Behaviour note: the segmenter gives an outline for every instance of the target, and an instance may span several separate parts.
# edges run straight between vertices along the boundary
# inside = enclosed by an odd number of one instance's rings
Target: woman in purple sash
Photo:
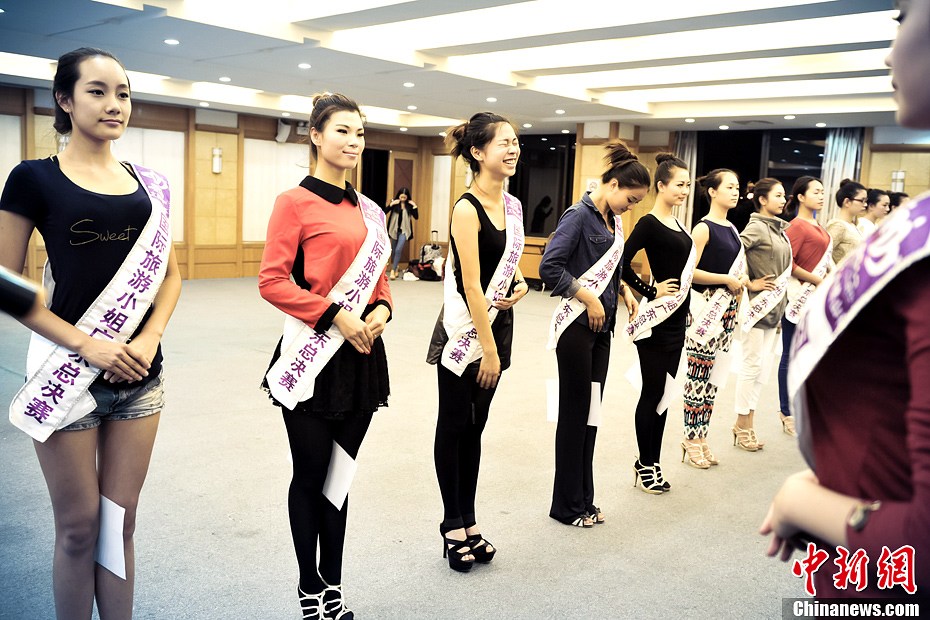
[[[773,536],[767,553],[788,560],[797,547],[807,555],[793,565],[796,576],[818,564],[806,591],[822,598],[925,596],[930,589],[930,353],[930,194],[926,193],[896,211],[861,245],[851,251],[805,306],[793,343],[789,385],[795,400],[801,450],[812,468],[790,476],[775,496],[760,533]],[[930,129],[930,1],[901,2],[900,29],[888,62],[894,77],[899,123],[908,127]]]
[[[180,294],[181,280],[170,239],[165,199],[157,207],[147,183],[158,174],[119,162],[111,152],[111,142],[122,137],[132,112],[130,82],[121,63],[107,51],[81,47],[60,57],[53,85],[56,131],[71,138],[59,156],[22,162],[12,171],[0,199],[0,265],[21,273],[33,228],[41,231],[49,258],[48,268],[55,281],[50,305],[33,310],[22,323],[58,347],[42,356],[52,361],[64,348],[67,361],[45,377],[46,364],[33,374],[42,381],[42,392],[25,409],[38,420],[65,399],[69,388],[100,371],[87,390],[95,402],[83,409],[79,398],[70,413],[94,409],[79,419],[62,418],[60,427],[34,446],[49,490],[54,515],[55,545],[52,573],[55,604],[58,618],[90,618],[95,601],[102,618],[131,618],[135,572],[133,535],[140,492],[146,476],[163,403],[160,340]],[[164,224],[158,251],[149,250],[148,268],[167,262],[159,288],[155,274],[146,286],[141,277],[128,285],[122,275],[126,265],[138,259],[153,227],[148,225],[152,218]],[[100,529],[102,497],[123,509],[122,540],[110,541]],[[124,547],[124,562],[120,565],[95,565],[95,548],[115,543]],[[103,319],[87,332],[74,326],[103,308]],[[136,296],[145,294],[149,284],[158,289],[150,306],[137,303]],[[124,337],[131,324],[137,325],[128,340]],[[106,231],[122,231],[115,239]],[[150,277],[146,266],[139,275]]]

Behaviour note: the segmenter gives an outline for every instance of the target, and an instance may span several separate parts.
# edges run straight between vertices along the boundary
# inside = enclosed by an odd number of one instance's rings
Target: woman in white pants
[[[777,216],[782,213],[786,203],[784,186],[775,178],[764,178],[755,184],[753,200],[756,210],[740,237],[744,247],[751,281],[748,287],[750,298],[740,317],[743,348],[743,363],[736,386],[736,412],[738,416],[734,429],[737,434],[737,446],[748,451],[756,451],[764,445],[756,439],[753,427],[753,419],[762,387],[767,381],[778,337],[777,327],[783,316],[787,305],[786,291],[792,265],[791,245],[784,231],[789,224]]]

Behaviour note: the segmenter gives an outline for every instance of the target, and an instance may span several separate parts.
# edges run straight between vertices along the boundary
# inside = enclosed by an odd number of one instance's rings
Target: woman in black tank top
[[[515,130],[506,118],[490,113],[479,113],[463,124],[449,130],[447,141],[454,156],[463,156],[475,176],[470,191],[462,196],[453,207],[450,240],[453,266],[445,275],[455,279],[455,292],[447,288],[444,309],[446,320],[454,306],[463,315],[461,300],[465,305],[481,350],[481,357],[470,362],[459,375],[439,362],[449,336],[439,316],[428,361],[437,363],[439,407],[434,449],[435,465],[444,507],[444,518],[440,525],[443,542],[443,555],[454,570],[466,572],[477,562],[489,563],[497,550],[481,536],[475,514],[475,499],[481,451],[481,435],[488,418],[489,409],[501,372],[509,366],[512,335],[512,307],[528,290],[518,266],[519,253],[507,246],[505,202],[519,205],[515,198],[504,193],[503,181],[514,174],[520,150]],[[505,257],[513,266],[504,268],[504,277],[512,280],[507,296],[493,303],[497,315],[491,322],[485,294],[499,265]],[[518,225],[519,238],[522,246],[522,224]]]
[[[694,227],[692,234],[697,253],[697,265],[694,276],[695,295],[703,296],[705,301],[723,288],[729,292],[726,309],[718,320],[722,322],[722,332],[703,343],[696,341],[686,333],[687,373],[684,389],[684,438],[682,442],[682,460],[699,469],[707,469],[718,463],[706,440],[718,385],[711,382],[711,376],[718,355],[729,351],[736,318],[736,312],[743,287],[748,284],[749,279],[745,272],[733,276],[728,273],[742,246],[737,231],[726,219],[727,212],[736,206],[739,198],[739,180],[735,173],[726,169],[718,169],[697,180],[711,204],[709,214]],[[697,319],[692,313],[689,317],[689,327]]]

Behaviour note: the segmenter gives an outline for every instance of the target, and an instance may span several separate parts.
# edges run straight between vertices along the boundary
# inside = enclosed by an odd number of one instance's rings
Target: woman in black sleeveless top
[[[725,287],[731,294],[722,317],[723,332],[702,344],[686,335],[687,373],[684,389],[684,439],[681,444],[683,461],[687,458],[688,464],[699,469],[707,469],[718,462],[706,441],[717,388],[710,380],[718,352],[729,352],[740,294],[749,281],[745,272],[734,276],[728,273],[742,246],[737,231],[726,219],[727,212],[737,205],[739,197],[739,180],[735,173],[726,169],[718,169],[697,180],[701,188],[711,202],[710,211],[692,230],[697,256],[693,287],[695,295],[702,295],[706,301],[718,290]],[[689,327],[696,317],[692,314],[689,318]]]
[[[447,141],[454,156],[463,156],[475,177],[470,188],[453,207],[451,229],[452,270],[445,275],[455,279],[456,293],[465,303],[483,355],[469,364],[460,376],[439,362],[449,336],[440,317],[433,335],[428,362],[437,364],[439,408],[434,447],[435,466],[444,506],[444,518],[440,526],[443,542],[443,557],[447,556],[451,569],[469,571],[475,562],[489,563],[497,550],[481,536],[475,514],[475,498],[481,451],[481,437],[501,372],[509,367],[513,320],[511,308],[528,290],[514,256],[510,288],[506,296],[492,304],[498,311],[492,324],[485,294],[507,249],[505,201],[517,201],[511,196],[504,196],[503,181],[514,174],[520,150],[515,130],[506,118],[490,113],[479,113],[463,124],[449,130]],[[447,288],[444,311],[448,320],[451,300]]]

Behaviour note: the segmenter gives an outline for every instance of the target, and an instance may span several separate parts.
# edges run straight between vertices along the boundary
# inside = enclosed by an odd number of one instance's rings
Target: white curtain
[[[825,190],[825,206],[818,215],[818,220],[823,224],[829,222],[835,215],[838,208],[835,202],[835,195],[842,180],[847,178],[858,180],[861,164],[863,133],[862,128],[838,128],[829,131],[826,142],[824,157],[822,178]]]
[[[692,190],[689,194],[686,201],[679,207],[675,207],[673,215],[680,220],[686,229],[690,230],[694,207],[694,190],[693,177],[696,173],[697,155],[697,132],[689,131],[691,132],[677,132],[675,139],[673,153],[685,163],[692,176]]]
[[[309,148],[307,144],[282,143],[266,140],[244,139],[244,159],[245,173],[243,183],[243,228],[242,237],[244,242],[265,242],[268,223],[277,195],[298,185],[308,173],[309,165]]]

